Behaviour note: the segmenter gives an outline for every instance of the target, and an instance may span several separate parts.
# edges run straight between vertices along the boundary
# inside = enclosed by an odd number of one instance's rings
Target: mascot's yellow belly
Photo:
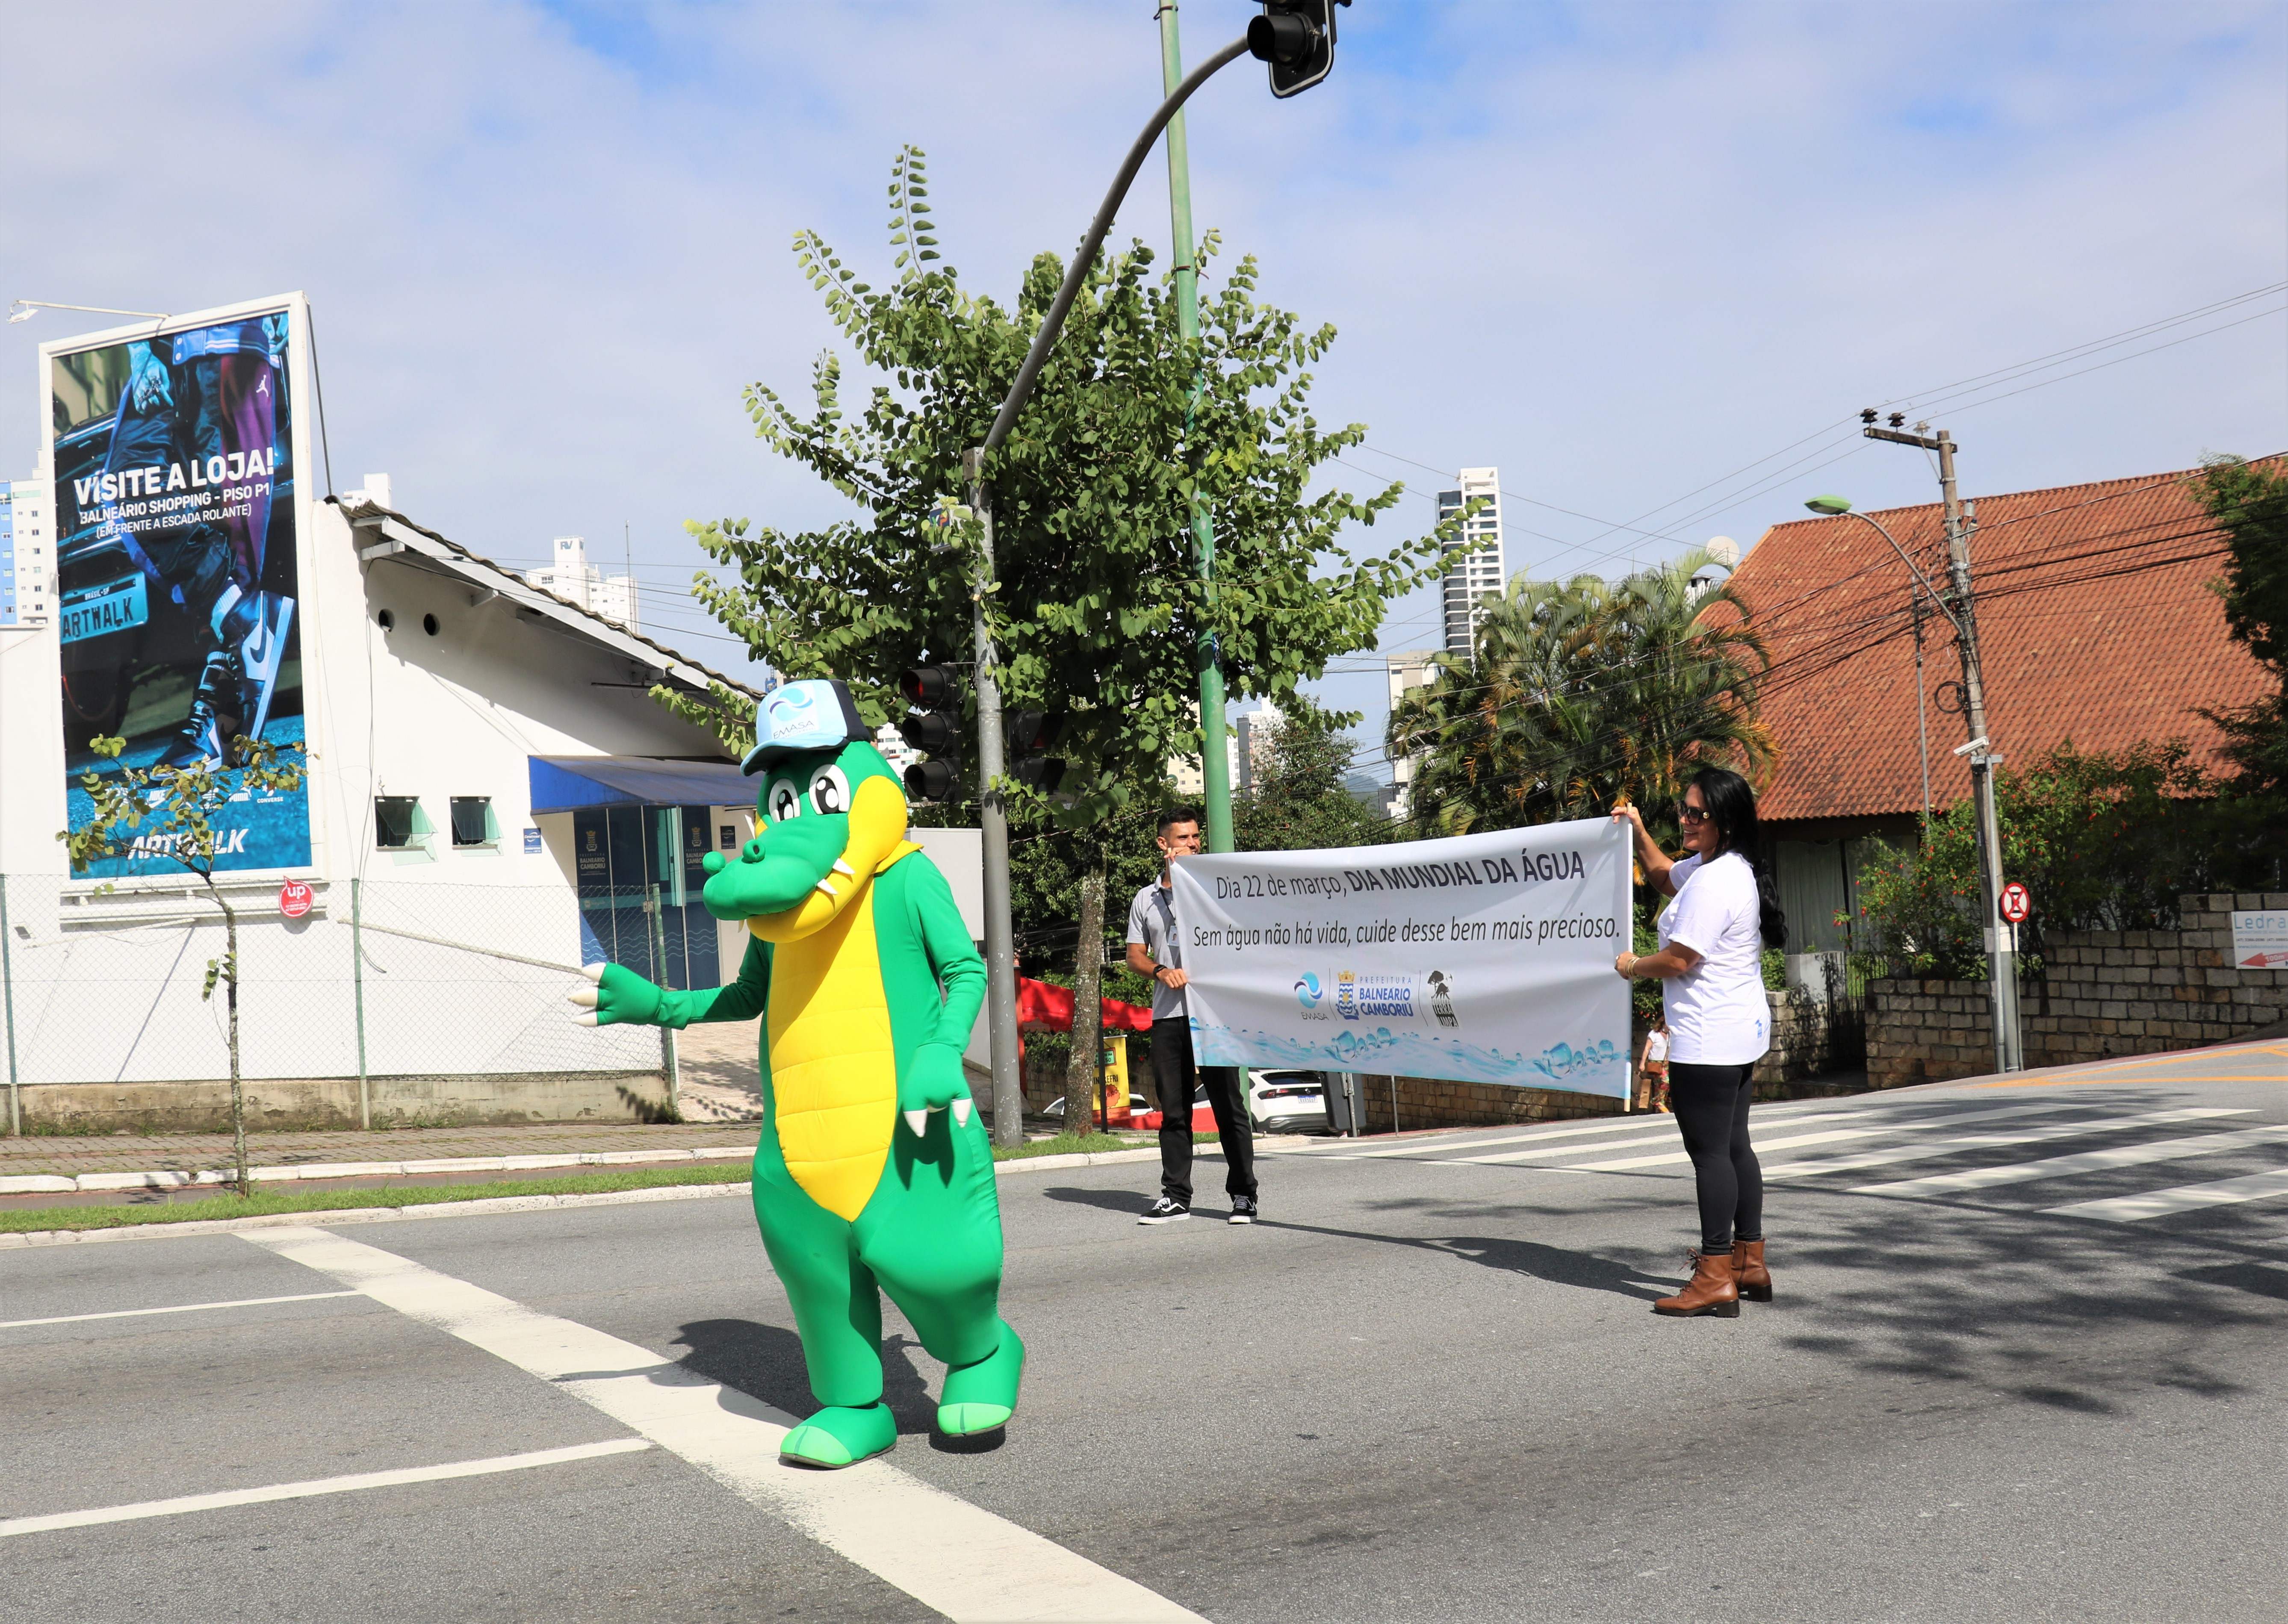
[[[775,947],[767,1033],[775,1123],[784,1161],[792,1177],[821,1207],[853,1221],[871,1198],[886,1163],[895,1121],[897,1086],[892,1031],[876,943],[872,885],[863,884],[855,898],[824,929]]]

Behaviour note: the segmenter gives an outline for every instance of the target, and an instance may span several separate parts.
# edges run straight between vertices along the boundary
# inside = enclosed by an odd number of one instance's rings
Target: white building
[[[640,630],[638,587],[632,574],[608,576],[587,560],[583,536],[554,537],[551,566],[524,573],[526,581],[629,630]]]
[[[53,606],[51,578],[52,551],[41,481],[0,482],[0,626],[36,626],[45,624]]]
[[[1487,504],[1464,523],[1462,542],[1450,552],[1442,588],[1444,646],[1447,653],[1467,661],[1473,654],[1474,628],[1482,614],[1477,602],[1483,594],[1502,592],[1506,581],[1498,468],[1462,468],[1458,488],[1437,494],[1437,518],[1442,523],[1474,500],[1483,499]]]
[[[1256,711],[1241,715],[1234,721],[1233,770],[1232,787],[1235,794],[1252,792],[1259,776],[1269,765],[1273,733],[1285,719],[1275,702],[1264,699]]]
[[[1386,657],[1389,709],[1394,712],[1409,692],[1429,685],[1436,674],[1434,663],[1441,651],[1416,650],[1391,654]],[[1393,781],[1385,808],[1386,815],[1396,820],[1410,815],[1411,759],[1402,757],[1392,761]]]

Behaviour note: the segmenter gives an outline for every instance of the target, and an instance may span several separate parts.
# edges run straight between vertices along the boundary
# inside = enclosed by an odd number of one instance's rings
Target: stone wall
[[[2173,931],[2056,932],[2050,942],[2045,979],[2024,984],[2020,1002],[2028,1066],[2067,1065],[2122,1055],[2174,1050],[2243,1038],[2288,1019],[2288,970],[2237,970],[2229,964],[2230,912],[2288,909],[2288,893],[2215,894],[2181,897],[2181,928]],[[1871,983],[1867,1039],[1869,1081],[1879,1088],[1990,1073],[1993,1060],[1988,987],[1984,982],[1882,980]]]

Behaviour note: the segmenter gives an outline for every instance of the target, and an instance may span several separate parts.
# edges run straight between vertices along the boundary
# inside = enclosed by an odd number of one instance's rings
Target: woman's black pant
[[[1714,1065],[1672,1062],[1669,1069],[1670,1103],[1695,1169],[1704,1255],[1728,1254],[1736,1240],[1753,1241],[1763,1240],[1761,1168],[1749,1141],[1749,1116],[1753,1065]]]

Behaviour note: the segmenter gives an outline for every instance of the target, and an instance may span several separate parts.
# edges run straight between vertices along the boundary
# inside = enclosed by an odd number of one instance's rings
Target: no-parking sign
[[[309,912],[313,905],[314,893],[313,888],[305,882],[290,879],[282,884],[279,898],[280,909],[286,918],[300,918]]]
[[[1999,911],[2004,920],[2014,925],[2022,923],[2031,915],[2030,894],[2022,883],[2010,881],[2002,887],[1998,900]]]

